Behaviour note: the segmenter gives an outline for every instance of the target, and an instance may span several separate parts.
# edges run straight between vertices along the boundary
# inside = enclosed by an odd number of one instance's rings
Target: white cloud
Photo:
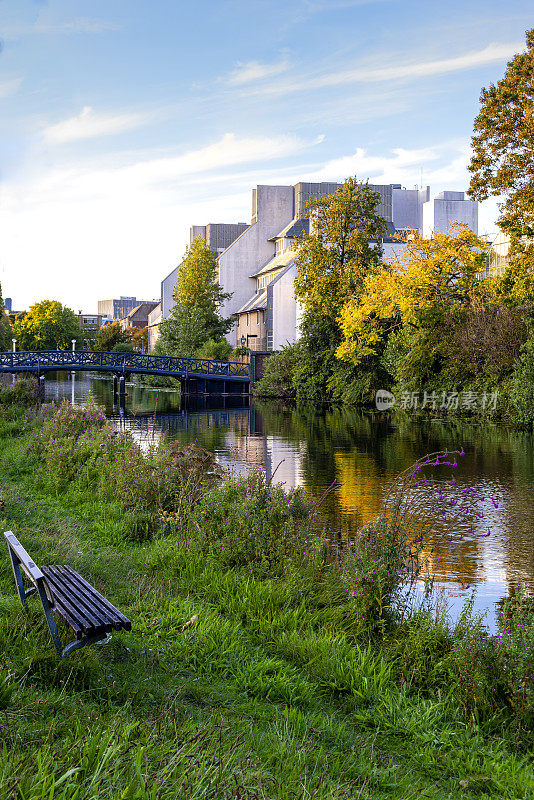
[[[43,136],[46,141],[52,144],[62,144],[79,140],[118,134],[141,126],[150,122],[151,116],[147,114],[136,113],[110,114],[95,113],[91,106],[85,106],[79,114],[75,116],[49,126],[43,130]]]
[[[117,30],[119,26],[111,22],[88,17],[80,17],[64,22],[48,22],[39,20],[32,24],[25,24],[5,25],[2,29],[2,37],[7,40],[15,40],[23,36],[38,34],[42,34],[46,35],[53,34],[99,34],[111,31]]]
[[[280,159],[308,152],[317,143],[290,136],[246,138],[229,133],[206,146],[161,157],[146,157],[124,166],[108,166],[93,161],[52,168],[44,164],[28,163],[24,177],[3,182],[0,210],[0,226],[4,233],[0,266],[5,270],[0,277],[5,295],[12,296],[18,308],[45,297],[59,297],[72,307],[94,311],[98,298],[123,294],[149,298],[158,294],[160,282],[183,254],[190,224],[213,220],[230,222],[250,218],[250,188],[257,182],[265,181],[266,167]],[[239,175],[239,164],[249,169],[245,175]],[[271,172],[273,183],[278,177]]]
[[[385,66],[362,65],[321,75],[310,75],[280,80],[271,84],[263,85],[255,90],[250,88],[249,93],[256,93],[276,95],[284,95],[296,92],[329,88],[352,84],[390,82],[430,77],[468,70],[491,63],[505,60],[524,50],[525,46],[523,42],[513,42],[511,43],[493,43],[479,50],[443,59],[416,61],[409,63],[401,63],[397,60],[392,60]]]
[[[234,86],[238,86],[259,81],[276,76],[285,72],[289,69],[289,63],[286,59],[272,64],[262,64],[257,61],[242,62],[238,62],[235,68],[228,78],[228,84]]]
[[[119,29],[117,25],[108,21],[85,17],[81,17],[73,20],[61,23],[36,23],[33,28],[33,32],[38,33],[75,33],[98,34]]]

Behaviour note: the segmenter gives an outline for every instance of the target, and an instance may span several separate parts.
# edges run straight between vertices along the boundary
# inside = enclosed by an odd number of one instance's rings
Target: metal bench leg
[[[20,561],[10,548],[8,548],[16,585],[18,595],[22,605],[27,608],[26,598],[36,591],[35,587],[25,589],[23,582],[22,572],[20,566]]]
[[[39,582],[38,587],[38,591],[41,602],[47,623],[53,642],[57,652],[60,656],[63,654],[63,648],[52,612],[46,591],[43,585]]]
[[[94,643],[101,643],[103,644],[110,640],[111,636],[112,635],[104,633],[93,637],[85,637],[80,640],[75,640],[69,643],[60,653],[63,657],[68,655],[75,650]]]

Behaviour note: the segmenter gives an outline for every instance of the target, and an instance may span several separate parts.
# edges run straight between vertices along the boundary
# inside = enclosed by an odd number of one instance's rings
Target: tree
[[[219,311],[220,304],[231,296],[224,292],[217,279],[217,265],[216,258],[202,238],[198,237],[187,250],[179,272],[174,292],[175,304],[168,319],[161,324],[157,352],[169,355],[192,356],[210,339],[218,341],[231,329],[232,321],[221,317]]]
[[[0,350],[5,351],[11,349],[12,329],[7,315],[5,311],[5,307],[3,302],[2,289],[0,283]]]
[[[104,351],[108,352],[113,351],[116,344],[131,344],[131,335],[129,331],[122,328],[121,324],[116,320],[101,327],[97,333],[94,346],[94,350],[99,351]]]
[[[358,364],[366,357],[376,355],[384,342],[393,331],[403,328],[408,339],[411,332],[424,332],[425,342],[430,341],[427,334],[437,332],[439,341],[443,336],[444,313],[453,309],[468,305],[474,294],[483,294],[486,287],[478,280],[486,265],[487,244],[463,223],[453,223],[449,234],[435,233],[432,239],[408,238],[401,252],[391,261],[365,279],[363,293],[359,298],[349,300],[341,310],[339,319],[344,339],[336,352],[339,358]],[[418,336],[419,346],[424,341]]]
[[[527,52],[518,54],[508,63],[504,76],[498,83],[482,90],[480,101],[481,107],[474,124],[473,153],[469,169],[472,175],[469,191],[471,198],[482,201],[491,196],[505,196],[500,206],[499,227],[511,238],[510,259],[510,271],[506,278],[509,292],[519,299],[534,299],[534,176],[534,28],[526,33]]]
[[[312,199],[306,207],[310,218],[310,234],[304,233],[297,244],[295,294],[309,312],[336,319],[344,303],[361,293],[366,276],[376,271],[381,263],[382,252],[381,241],[386,231],[385,221],[377,211],[381,196],[370,189],[367,183],[360,182],[354,177],[346,180],[341,188],[333,194]]]
[[[73,311],[57,301],[45,300],[33,305],[26,314],[17,316],[13,326],[13,335],[17,340],[17,345],[20,350],[65,350],[70,348],[73,338],[79,343],[82,337],[79,319]]]

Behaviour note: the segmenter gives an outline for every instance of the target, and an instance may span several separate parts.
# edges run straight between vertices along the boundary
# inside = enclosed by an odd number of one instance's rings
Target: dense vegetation
[[[454,497],[454,482],[436,492],[431,470],[453,470],[454,458],[441,453],[414,466],[396,485],[377,520],[364,528],[352,546],[339,553],[316,533],[313,502],[302,491],[285,492],[256,471],[247,478],[223,477],[209,454],[197,447],[178,448],[137,441],[109,426],[99,408],[36,407],[32,382],[20,381],[0,392],[0,432],[3,529],[12,528],[38,562],[68,562],[81,571],[133,620],[133,632],[115,634],[109,646],[86,648],[61,661],[54,655],[38,605],[31,599],[29,615],[19,606],[7,557],[0,561],[0,696],[4,749],[0,751],[0,779],[5,798],[223,798],[458,797],[531,797],[534,784],[529,752],[534,728],[534,685],[530,658],[534,629],[531,604],[522,594],[501,615],[499,636],[489,636],[469,611],[449,630],[445,614],[423,600],[418,606],[399,589],[417,575],[417,539],[425,534],[407,524],[417,491],[427,492],[438,505]]]
[[[500,84],[482,92],[480,113],[475,122],[470,196],[478,200],[504,194],[499,225],[510,237],[509,261],[503,275],[488,277],[488,243],[457,222],[448,233],[435,233],[428,241],[411,232],[401,237],[395,254],[382,257],[379,199],[366,184],[350,177],[336,194],[314,200],[307,206],[312,230],[296,243],[296,292],[304,310],[300,341],[269,358],[264,377],[255,388],[256,395],[294,400],[298,403],[373,404],[377,389],[391,390],[398,398],[433,396],[429,409],[488,413],[487,396],[497,397],[490,410],[501,417],[530,427],[534,420],[530,383],[534,345],[534,188],[534,140],[533,115],[534,31],[527,32],[527,50],[512,59]]]

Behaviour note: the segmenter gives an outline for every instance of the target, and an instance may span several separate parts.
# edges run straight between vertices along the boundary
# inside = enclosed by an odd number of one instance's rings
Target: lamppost
[[[16,352],[16,344],[17,340],[18,339],[14,338],[12,340],[12,349],[13,353]]]

